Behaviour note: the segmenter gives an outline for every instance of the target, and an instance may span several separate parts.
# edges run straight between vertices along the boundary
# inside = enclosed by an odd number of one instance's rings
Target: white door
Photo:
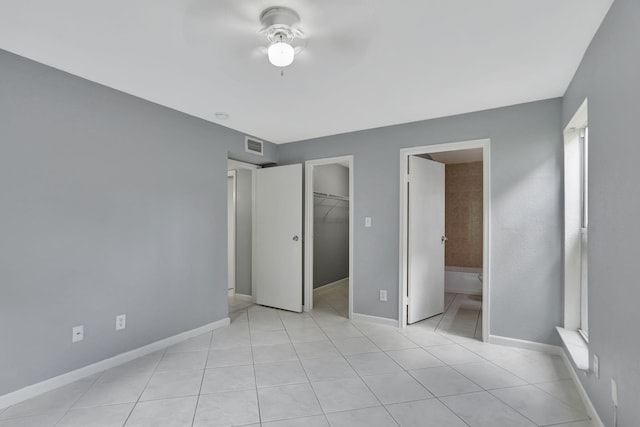
[[[444,164],[414,156],[409,156],[409,179],[408,202],[409,206],[408,223],[408,324],[414,323],[444,312],[444,249],[445,245],[444,230]]]
[[[257,304],[298,312],[302,312],[302,164],[268,168],[257,170],[256,199],[256,230],[254,255],[256,298]]]
[[[235,179],[235,171],[229,171],[228,174],[228,289],[230,293],[235,292],[235,274],[236,264],[235,259],[236,249],[235,251],[236,243],[236,202]]]

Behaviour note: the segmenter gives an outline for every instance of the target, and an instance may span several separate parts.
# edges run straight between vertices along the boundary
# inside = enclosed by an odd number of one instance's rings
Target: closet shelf
[[[349,202],[349,198],[348,196],[334,195],[334,194],[318,192],[314,191],[314,197],[324,198],[327,199],[345,201]]]
[[[314,190],[314,197],[319,198],[318,203],[322,203],[326,200],[330,200],[334,201],[333,204],[323,218],[327,218],[327,217],[336,207],[343,208],[348,208],[349,198],[345,196],[336,195],[328,193],[316,192]],[[343,202],[343,206],[338,206],[342,204],[339,202]]]

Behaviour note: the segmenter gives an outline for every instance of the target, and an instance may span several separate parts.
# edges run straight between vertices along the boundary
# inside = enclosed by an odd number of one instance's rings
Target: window
[[[586,372],[590,370],[588,340],[588,283],[587,279],[588,247],[588,156],[589,140],[587,100],[585,100],[567,126],[564,132],[564,284],[564,325],[557,330],[572,360],[578,369]]]
[[[588,342],[588,247],[588,126],[580,129],[579,145],[580,153],[580,194],[581,198],[580,209],[580,213],[581,217],[580,222],[580,326],[579,331]]]
[[[589,130],[587,126],[587,101],[585,100],[565,129],[564,134],[564,268],[565,275],[564,316],[564,329],[571,331],[576,334],[580,332],[586,341],[588,337],[588,286],[587,282],[588,244],[588,162]]]

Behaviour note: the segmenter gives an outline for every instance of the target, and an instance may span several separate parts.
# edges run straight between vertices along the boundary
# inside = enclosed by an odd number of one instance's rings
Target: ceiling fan
[[[370,19],[374,7],[369,0],[352,0],[362,5],[357,16],[345,14],[343,0],[297,1],[282,0],[285,6],[268,1],[206,0],[191,0],[187,5],[183,22],[183,34],[189,44],[212,50],[224,62],[221,66],[240,68],[249,61],[264,61],[282,70],[295,62],[301,65],[333,65],[337,63],[343,68],[356,61],[368,51],[377,24]]]
[[[276,6],[265,9],[260,16],[260,22],[264,28],[258,32],[264,35],[270,44],[267,50],[268,59],[271,64],[277,67],[286,67],[292,64],[296,53],[300,53],[305,46],[300,43],[305,37],[304,33],[299,26],[300,19],[297,13],[293,10],[289,8]]]

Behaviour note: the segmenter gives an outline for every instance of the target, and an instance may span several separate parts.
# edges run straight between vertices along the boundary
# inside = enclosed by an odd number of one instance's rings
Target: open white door
[[[445,213],[444,196],[444,164],[411,155],[409,159],[408,218],[408,316],[407,323],[411,324],[444,312],[444,243],[446,239],[444,235],[445,225],[444,217]]]
[[[254,255],[256,300],[257,304],[298,312],[302,310],[302,164],[268,168],[257,170],[256,197],[256,212],[255,248]]]
[[[235,183],[236,175],[235,171],[228,171],[228,200],[227,202],[228,210],[228,287],[229,294],[232,295],[235,293],[235,278],[236,262],[235,258],[236,252],[236,188]]]

